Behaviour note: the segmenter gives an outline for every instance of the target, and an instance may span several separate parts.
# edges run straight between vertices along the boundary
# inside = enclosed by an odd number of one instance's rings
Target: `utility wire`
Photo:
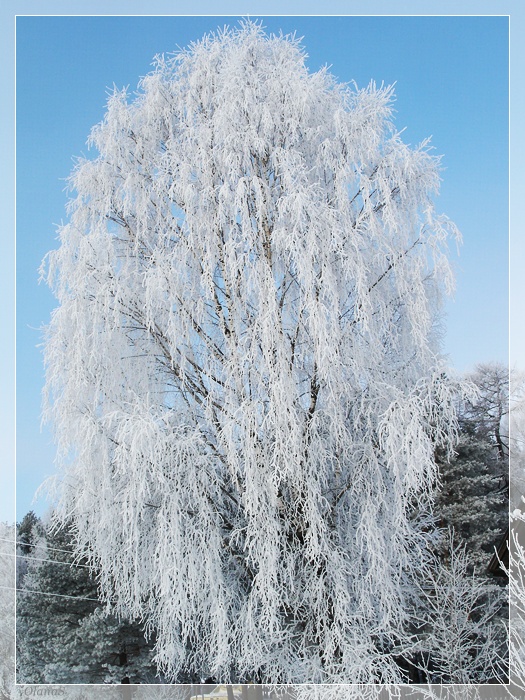
[[[32,593],[50,596],[78,600],[84,600],[96,602],[100,604],[105,604],[99,599],[90,598],[78,596],[72,596],[61,594],[51,593],[29,589],[17,588],[2,586],[0,586],[0,589],[8,590],[13,591],[24,593]]]
[[[34,548],[38,546],[38,544],[34,544],[30,543],[20,540],[11,540],[0,538],[0,541],[7,542],[13,544],[29,546]],[[46,544],[47,549],[64,553],[74,554],[74,550],[68,550],[51,547]]]
[[[19,558],[22,558],[35,561],[54,563],[70,566],[74,566],[79,567],[86,568],[90,569],[91,567],[87,565],[78,564],[70,562],[64,562],[56,560],[53,560],[35,557],[31,555],[25,555],[15,554],[4,552],[0,552],[0,556],[2,555],[11,556]]]

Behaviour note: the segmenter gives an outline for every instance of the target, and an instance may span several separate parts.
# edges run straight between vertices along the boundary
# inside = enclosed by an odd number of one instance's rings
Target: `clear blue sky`
[[[243,14],[249,9],[252,17],[261,19],[268,31],[295,32],[304,39],[311,71],[327,63],[339,81],[396,83],[396,127],[405,128],[404,140],[414,145],[430,135],[437,154],[444,154],[443,184],[437,207],[457,222],[465,241],[456,263],[457,291],[454,302],[447,306],[447,332],[444,348],[456,370],[463,371],[482,361],[508,361],[508,17],[454,16],[414,17],[363,16],[333,17],[267,16],[237,3]],[[66,218],[64,180],[73,166],[72,157],[86,152],[85,142],[91,127],[103,118],[107,87],[137,86],[138,79],[150,70],[154,54],[171,51],[224,24],[235,24],[239,16],[160,17],[46,16],[18,16],[16,33],[17,161],[16,301],[17,377],[17,519],[33,506],[39,512],[45,504],[30,505],[35,489],[53,470],[53,447],[48,430],[40,431],[40,394],[43,382],[40,327],[47,322],[55,301],[44,285],[38,285],[37,269],[44,254],[56,244],[55,225]],[[127,3],[124,12],[162,12],[167,3]],[[389,11],[412,12],[419,4],[388,2]],[[0,507],[0,519],[13,519],[11,495]],[[21,2],[16,4],[17,13],[32,14],[39,5]],[[286,1],[274,9],[267,1],[265,11],[286,11]],[[509,12],[493,1],[491,13]],[[97,11],[96,2],[84,6],[91,13]],[[350,2],[336,9],[331,11],[349,11]],[[316,11],[303,2],[301,12]],[[469,11],[482,12],[480,1]],[[231,12],[223,2],[214,6]],[[454,4],[454,12],[461,12],[461,3]],[[446,3],[441,3],[439,12],[447,12]],[[6,369],[7,388],[12,374]],[[116,12],[121,3],[110,6]],[[62,12],[71,4],[62,3]]]

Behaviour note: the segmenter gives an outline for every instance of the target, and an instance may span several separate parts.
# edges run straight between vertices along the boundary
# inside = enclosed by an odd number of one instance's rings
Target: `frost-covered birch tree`
[[[292,37],[266,36],[259,25],[250,22],[209,36],[174,55],[157,57],[154,71],[142,79],[136,97],[117,90],[109,97],[106,116],[89,137],[96,156],[79,160],[71,176],[70,221],[60,229],[60,247],[48,255],[43,272],[59,300],[45,340],[47,415],[54,425],[63,477],[59,483],[61,513],[75,522],[79,551],[98,567],[103,594],[127,615],[144,617],[157,632],[157,660],[165,674],[250,682],[396,682],[403,676],[390,651],[403,635],[412,572],[425,555],[425,522],[435,481],[434,450],[449,443],[455,431],[453,396],[439,353],[441,296],[453,286],[445,248],[456,229],[432,204],[439,182],[439,159],[429,152],[428,142],[413,148],[403,142],[392,121],[393,88],[342,86],[325,70],[309,73],[301,45]]]
[[[419,618],[422,626],[418,635],[422,662],[428,682],[464,684],[473,683],[508,683],[508,652],[504,618],[499,614],[505,600],[496,586],[491,586],[478,574],[472,574],[466,545],[458,541],[450,529],[445,543],[447,555],[445,559],[436,555],[434,560],[422,568],[421,600]]]

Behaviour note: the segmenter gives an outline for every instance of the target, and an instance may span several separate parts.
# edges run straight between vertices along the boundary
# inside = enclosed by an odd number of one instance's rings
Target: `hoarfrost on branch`
[[[269,36],[249,21],[239,28],[212,35],[171,57],[160,57],[132,100],[124,90],[110,95],[105,119],[90,134],[97,157],[79,160],[69,182],[77,197],[70,202],[70,222],[60,230],[60,248],[48,255],[43,272],[60,302],[45,336],[47,414],[54,424],[64,476],[60,485],[61,513],[75,522],[80,550],[100,569],[102,592],[126,614],[145,618],[157,632],[157,658],[164,672],[175,679],[187,671],[224,680],[271,682],[398,682],[401,674],[391,652],[403,635],[411,577],[425,557],[427,516],[435,479],[435,446],[450,444],[455,432],[453,393],[438,352],[440,296],[453,288],[445,244],[458,233],[447,219],[435,213],[431,198],[438,190],[439,161],[424,144],[414,149],[404,144],[391,121],[392,88],[340,86],[326,70],[308,73],[304,53],[295,38]]]

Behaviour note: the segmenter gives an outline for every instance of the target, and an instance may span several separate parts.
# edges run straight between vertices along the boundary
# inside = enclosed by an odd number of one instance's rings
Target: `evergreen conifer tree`
[[[146,641],[142,627],[138,624],[106,614],[105,607],[99,599],[97,585],[85,561],[76,561],[71,551],[72,535],[70,528],[64,527],[58,530],[43,527],[41,522],[30,516],[22,521],[19,537],[24,536],[24,542],[32,542],[31,546],[24,544],[28,565],[18,596],[17,613],[18,683],[129,683],[159,682],[153,657],[152,644]],[[34,536],[35,531],[44,531],[44,536],[39,539]]]

